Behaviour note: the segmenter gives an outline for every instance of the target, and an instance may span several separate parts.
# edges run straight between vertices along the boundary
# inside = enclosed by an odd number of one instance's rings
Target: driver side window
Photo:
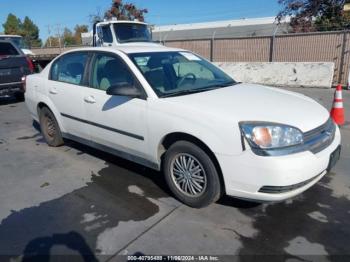
[[[130,71],[127,67],[121,60],[121,59],[115,56],[101,53],[96,55],[94,61],[92,71],[91,83],[91,87],[97,89],[105,91],[110,87],[114,85],[125,84],[134,85],[134,78]]]

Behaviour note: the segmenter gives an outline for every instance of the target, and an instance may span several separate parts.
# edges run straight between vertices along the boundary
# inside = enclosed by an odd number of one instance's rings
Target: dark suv
[[[14,95],[18,100],[23,100],[24,96],[24,86],[25,76],[34,72],[34,67],[32,61],[18,48],[10,41],[6,41],[0,40],[0,96]]]

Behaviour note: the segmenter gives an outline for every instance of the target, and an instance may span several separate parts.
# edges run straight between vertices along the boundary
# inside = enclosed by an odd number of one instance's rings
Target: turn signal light
[[[259,146],[265,148],[270,146],[272,142],[272,138],[268,128],[264,127],[255,127],[253,130],[253,141]]]

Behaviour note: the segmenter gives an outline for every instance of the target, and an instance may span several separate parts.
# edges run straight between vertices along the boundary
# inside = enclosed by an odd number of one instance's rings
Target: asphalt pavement
[[[296,198],[281,203],[269,204],[257,204],[226,197],[205,209],[192,209],[176,201],[169,192],[161,173],[152,170],[70,141],[60,148],[50,148],[45,144],[36,124],[31,120],[24,103],[18,103],[10,99],[0,99],[0,258],[20,260],[40,254],[49,258],[58,255],[72,255],[83,260],[88,257],[103,261],[121,260],[120,255],[144,254],[151,255],[235,255],[226,259],[231,260],[239,254],[242,261],[253,258],[279,258],[283,257],[292,261],[350,261],[350,247],[349,243],[350,237],[350,91],[344,91],[347,124],[341,128],[343,149],[341,158],[336,167],[312,188]],[[295,88],[291,91],[301,92],[317,100],[329,109],[333,98],[334,90],[304,88]]]

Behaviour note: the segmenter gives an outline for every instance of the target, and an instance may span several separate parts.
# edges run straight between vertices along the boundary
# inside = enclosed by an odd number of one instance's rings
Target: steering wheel
[[[178,86],[181,86],[185,80],[189,78],[190,77],[192,77],[193,81],[194,82],[195,82],[197,78],[196,77],[193,73],[187,73],[185,76],[181,77],[181,78],[178,83]]]

